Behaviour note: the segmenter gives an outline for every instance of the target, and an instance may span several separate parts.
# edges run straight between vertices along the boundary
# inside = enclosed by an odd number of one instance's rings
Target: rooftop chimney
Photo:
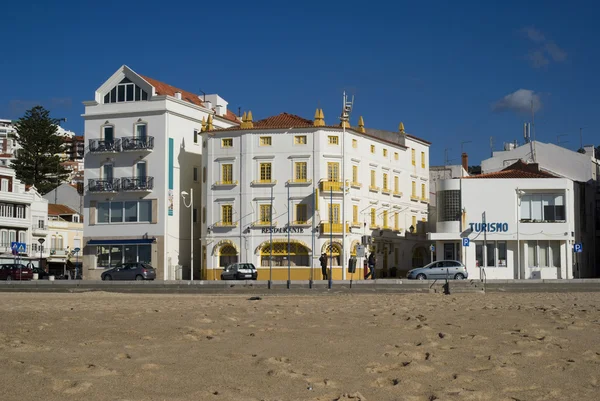
[[[180,100],[182,99],[182,95],[181,92],[175,92],[175,98],[179,99]]]
[[[468,157],[467,153],[462,153],[462,166],[465,171],[468,172]]]

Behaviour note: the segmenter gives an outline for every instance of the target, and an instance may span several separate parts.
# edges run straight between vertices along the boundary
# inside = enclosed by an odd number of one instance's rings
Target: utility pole
[[[582,132],[583,128],[580,127],[580,149],[583,149],[583,141]]]
[[[491,135],[489,140],[490,146],[490,157],[493,157],[493,138]]]

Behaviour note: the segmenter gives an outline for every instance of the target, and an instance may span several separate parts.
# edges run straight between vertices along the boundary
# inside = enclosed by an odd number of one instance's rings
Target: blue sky
[[[0,35],[2,44],[0,117],[17,119],[26,109],[40,103],[50,109],[54,117],[68,117],[65,127],[83,135],[82,101],[93,99],[94,90],[123,63],[137,72],[193,92],[220,93],[233,109],[252,110],[255,120],[285,111],[312,119],[316,106],[324,108],[326,123],[335,124],[341,109],[342,90],[356,94],[352,124],[362,115],[368,127],[396,130],[402,120],[408,132],[432,141],[431,164],[443,164],[446,147],[452,160],[460,161],[460,141],[473,141],[464,145],[473,165],[490,154],[490,136],[499,150],[505,141],[522,140],[522,123],[529,120],[528,105],[534,99],[537,140],[557,143],[557,135],[567,148],[579,148],[579,127],[583,127],[584,142],[599,145],[599,87],[600,55],[597,47],[600,31],[595,18],[600,13],[600,6],[590,2],[539,1],[467,2],[409,1],[387,2],[369,1],[239,2],[234,0],[205,2],[105,1],[88,5],[80,1],[60,1],[13,2],[3,5]]]

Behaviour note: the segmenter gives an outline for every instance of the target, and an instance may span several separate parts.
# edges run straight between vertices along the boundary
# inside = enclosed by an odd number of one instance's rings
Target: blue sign
[[[26,251],[26,243],[16,242],[11,242],[11,248],[14,254],[15,253],[25,253]]]
[[[469,223],[470,229],[473,232],[486,232],[490,233],[499,232],[508,232],[509,227],[507,223],[503,223],[499,222],[495,223],[485,223],[485,221],[482,223]]]
[[[462,239],[462,243],[463,247],[469,247],[470,243],[470,239],[467,237],[466,237]]]
[[[576,253],[582,253],[583,249],[583,247],[581,243],[576,243],[578,244],[574,244],[573,251]]]
[[[434,245],[430,245],[430,250],[431,252],[435,252],[435,246]]]

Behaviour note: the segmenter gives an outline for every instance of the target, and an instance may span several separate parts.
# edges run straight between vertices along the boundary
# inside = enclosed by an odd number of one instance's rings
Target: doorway
[[[456,260],[455,245],[454,243],[444,243],[444,250],[443,259],[446,260]]]

